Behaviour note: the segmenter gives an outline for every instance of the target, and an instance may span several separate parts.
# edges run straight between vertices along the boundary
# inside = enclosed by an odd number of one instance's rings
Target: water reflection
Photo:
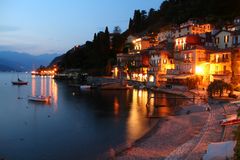
[[[118,116],[119,112],[119,107],[120,107],[118,98],[116,97],[114,97],[114,115],[117,116]]]
[[[36,76],[34,74],[32,77],[32,86],[31,84],[32,90],[32,96],[36,96],[36,78],[35,80]]]
[[[147,125],[148,124],[143,124],[141,120],[143,118],[145,118],[147,113],[146,106],[148,99],[148,92],[144,90],[135,90],[134,88],[132,96],[132,102],[127,122],[127,134],[128,140],[131,140],[143,134],[142,132],[143,132]]]
[[[46,76],[38,76],[32,75],[31,80],[32,80],[31,85],[32,96],[42,95],[45,96],[51,96],[51,102],[53,105],[55,113],[58,109],[58,88],[57,84],[53,78],[54,77]],[[38,85],[39,84],[41,85]]]
[[[12,74],[1,73],[0,76],[1,84],[8,84],[0,86],[1,93],[0,100],[3,103],[0,108],[0,115],[1,119],[0,124],[1,129],[0,136],[0,147],[1,155],[6,156],[6,159],[32,159],[36,160],[49,159],[98,159],[96,156],[106,151],[111,147],[114,148],[122,143],[135,140],[142,136],[149,128],[155,124],[153,119],[147,118],[147,109],[146,105],[148,98],[157,95],[143,90],[111,91],[103,91],[95,90],[91,91],[79,92],[74,96],[71,94],[74,89],[67,86],[65,82],[60,82],[56,81],[50,77],[28,76],[28,80],[31,85],[18,87],[10,85]],[[164,98],[157,100],[153,99],[149,100],[151,113],[161,116],[172,114],[176,102],[168,98],[172,95],[168,95]],[[30,103],[27,99],[16,99],[17,96],[25,97],[31,95],[37,95],[44,94],[52,96],[52,104],[34,103]],[[160,107],[154,107],[158,102]]]
[[[161,93],[156,93],[150,92],[143,90],[133,90],[132,95],[132,102],[130,106],[129,114],[127,122],[127,135],[130,140],[134,137],[136,138],[137,137],[144,133],[144,128],[149,125],[148,123],[142,124],[144,123],[140,120],[147,117],[149,123],[151,123],[152,118],[162,118],[166,117],[170,115],[173,115],[176,110],[177,106],[175,105],[177,104],[181,105],[184,101],[184,100],[174,99],[174,97]]]
[[[54,111],[56,112],[58,109],[58,89],[57,84],[53,78],[50,79],[49,88],[51,88],[49,94],[50,92],[50,94],[52,97],[53,102],[54,106]]]

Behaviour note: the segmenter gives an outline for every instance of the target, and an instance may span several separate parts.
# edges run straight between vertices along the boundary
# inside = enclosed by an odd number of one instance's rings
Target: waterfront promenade
[[[219,123],[220,120],[223,119],[225,114],[230,114],[236,112],[237,107],[233,106],[227,107],[226,104],[223,110],[223,104],[210,104],[211,111],[206,111],[206,104],[200,104],[196,105],[191,105],[183,107],[180,115],[167,118],[164,122],[158,124],[157,128],[152,134],[145,138],[141,141],[135,144],[129,149],[124,152],[117,155],[117,160],[133,160],[156,159],[177,160],[181,159],[188,160],[194,159],[196,160],[200,160],[206,152],[209,143],[214,142],[219,142],[225,140],[232,140],[233,136],[232,135],[233,127],[223,128]]]

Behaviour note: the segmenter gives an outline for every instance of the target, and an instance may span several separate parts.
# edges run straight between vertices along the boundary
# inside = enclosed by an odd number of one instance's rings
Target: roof
[[[222,30],[221,30],[217,32],[212,36],[216,36],[220,33],[223,32],[227,32],[232,33],[232,31]]]

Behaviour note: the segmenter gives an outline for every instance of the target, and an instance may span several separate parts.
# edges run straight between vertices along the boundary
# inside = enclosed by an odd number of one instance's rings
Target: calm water
[[[125,142],[130,142],[142,136],[154,123],[145,117],[149,113],[163,117],[173,114],[176,107],[174,108],[175,103],[172,99],[162,98],[154,103],[160,103],[161,107],[157,109],[151,108],[149,112],[146,109],[147,97],[154,95],[141,90],[123,91],[83,91],[73,95],[73,90],[65,83],[53,80],[49,77],[33,77],[28,74],[19,74],[20,78],[29,82],[28,86],[13,86],[10,82],[17,79],[17,73],[0,73],[0,156],[4,157],[9,160],[27,160],[31,159],[38,160],[55,160],[78,159],[95,159],[112,147],[116,147]],[[29,102],[26,98],[30,95],[51,95],[53,99],[51,105]],[[177,100],[179,105],[182,101]],[[153,104],[154,100],[150,102]]]

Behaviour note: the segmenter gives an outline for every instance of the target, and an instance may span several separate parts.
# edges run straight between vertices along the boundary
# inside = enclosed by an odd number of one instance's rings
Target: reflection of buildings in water
[[[33,74],[32,77],[32,96],[35,96],[39,94],[39,90],[40,91],[40,95],[51,96],[52,98],[52,102],[54,107],[54,111],[57,111],[58,107],[57,105],[58,97],[58,90],[56,82],[52,78],[52,77],[41,76],[38,80],[41,82],[37,81],[39,82],[37,83],[36,81],[37,76],[36,78]],[[37,84],[41,83],[40,84],[40,86],[39,86],[40,88],[37,88]]]
[[[148,92],[143,90],[139,90],[133,89],[132,100],[131,107],[130,107],[128,119],[127,124],[127,136],[129,140],[133,140],[133,139],[137,138],[143,134],[144,129],[148,128],[146,127],[145,127],[143,122],[142,122],[146,117],[146,105],[148,98]]]
[[[154,103],[150,105],[149,110],[149,115],[152,116],[161,117],[165,117],[169,115],[170,115],[171,111],[170,107],[169,106],[167,96],[163,94],[156,94],[154,98],[153,99]]]
[[[158,115],[161,117],[166,117],[170,115],[170,109],[167,105],[166,107],[159,107],[158,110]]]
[[[165,117],[169,115],[170,113],[170,109],[167,102],[167,97],[165,96],[161,98],[160,102],[159,106],[160,104],[160,107],[158,107],[158,115],[161,117]]]
[[[41,87],[40,89],[41,91],[41,95],[47,96],[46,95],[46,77],[45,76],[41,76],[41,81],[40,79],[41,83]]]
[[[49,83],[50,92],[49,93],[51,92],[52,99],[53,101],[54,111],[56,112],[58,109],[58,102],[57,104],[58,100],[58,88],[56,83],[54,79],[52,78],[50,78]]]
[[[114,114],[116,117],[119,113],[119,107],[120,107],[118,98],[116,97],[114,97]]]
[[[32,86],[31,84],[32,90],[32,96],[36,96],[36,79],[35,75],[32,75]]]

